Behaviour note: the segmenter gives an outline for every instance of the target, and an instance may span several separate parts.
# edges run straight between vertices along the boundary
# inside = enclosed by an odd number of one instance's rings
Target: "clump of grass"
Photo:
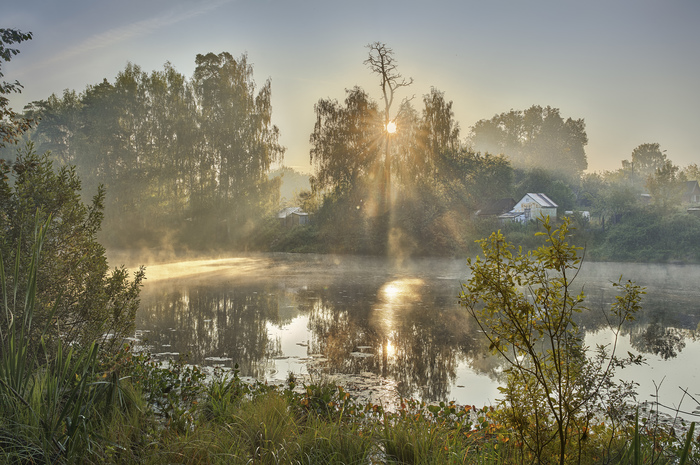
[[[300,463],[329,464],[345,464],[349,465],[370,463],[370,457],[377,454],[377,444],[371,429],[354,422],[347,424],[327,421],[316,416],[311,416],[303,429],[299,442],[300,446],[299,457]]]
[[[445,463],[443,445],[446,439],[437,425],[425,420],[422,416],[412,418],[400,418],[393,422],[389,417],[385,417],[381,437],[387,457],[404,464]]]
[[[243,404],[237,416],[233,418],[228,427],[244,438],[249,447],[250,456],[260,463],[285,463],[280,459],[289,459],[295,454],[294,445],[299,434],[299,429],[285,399],[280,393],[270,392],[269,394]]]

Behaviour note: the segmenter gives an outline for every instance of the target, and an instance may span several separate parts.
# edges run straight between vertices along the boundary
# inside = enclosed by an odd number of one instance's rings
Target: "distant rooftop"
[[[548,196],[542,193],[527,193],[528,197],[529,196],[539,204],[544,207],[550,207],[555,208],[559,206],[551,200]]]
[[[280,211],[277,215],[278,218],[285,218],[292,214],[303,215],[301,216],[308,215],[309,214],[302,211],[301,207],[287,207]]]

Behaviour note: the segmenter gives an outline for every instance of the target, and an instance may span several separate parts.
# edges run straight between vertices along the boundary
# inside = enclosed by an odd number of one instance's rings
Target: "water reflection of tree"
[[[686,346],[685,338],[697,339],[697,330],[700,320],[700,309],[696,303],[694,290],[684,290],[676,289],[669,295],[670,282],[662,280],[661,285],[647,285],[647,292],[642,301],[642,309],[633,321],[629,322],[623,330],[623,335],[629,336],[632,347],[643,353],[657,355],[666,360],[676,357]],[[608,284],[597,283],[586,288],[587,305],[592,309],[609,307],[614,302],[616,288]],[[586,312],[586,319],[580,318],[576,321],[585,332],[594,332],[604,330],[608,325],[601,312]]]
[[[244,375],[262,377],[270,359],[280,353],[280,342],[269,338],[267,328],[268,322],[276,322],[278,318],[278,296],[271,292],[271,286],[205,286],[199,285],[152,286],[144,296],[138,318],[137,327],[150,331],[147,342],[155,352],[176,352],[189,355],[191,362],[203,364],[210,357],[231,359],[230,364],[237,363]]]
[[[389,372],[398,382],[399,394],[406,397],[417,397],[427,400],[442,400],[446,398],[449,387],[455,380],[459,346],[457,342],[463,335],[466,330],[465,322],[468,321],[459,310],[448,310],[438,306],[413,306],[407,310],[395,326],[391,338],[396,348],[394,363],[389,366]]]
[[[332,286],[315,290],[306,290],[300,293],[299,311],[308,314],[311,337],[309,351],[313,354],[322,354],[327,360],[329,371],[342,374],[352,374],[367,371],[378,373],[379,367],[376,357],[359,356],[360,353],[370,353],[362,347],[371,347],[373,351],[381,344],[381,335],[367,325],[368,321],[374,293],[363,284],[343,286],[343,288]]]
[[[457,302],[457,291],[448,286],[441,286],[436,289],[424,285],[418,280],[409,280],[399,284],[405,286],[389,299],[382,292],[387,283],[377,283],[371,286],[344,283],[317,290],[307,290],[301,300],[308,302],[299,306],[300,310],[308,314],[312,336],[309,349],[311,353],[323,354],[327,361],[327,370],[332,373],[355,374],[367,371],[396,380],[398,393],[405,397],[419,397],[425,400],[444,400],[456,376],[456,370],[460,356],[467,358],[483,352],[480,341]]]
[[[630,334],[630,340],[632,347],[641,352],[646,353],[655,354],[666,360],[676,357],[686,346],[684,330],[666,327],[658,323],[653,323],[644,328],[638,328]]]

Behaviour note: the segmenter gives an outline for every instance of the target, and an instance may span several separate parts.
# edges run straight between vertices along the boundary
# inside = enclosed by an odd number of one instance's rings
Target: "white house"
[[[499,219],[506,221],[516,221],[524,223],[538,218],[543,215],[545,216],[549,215],[552,218],[556,218],[558,205],[543,193],[527,193],[513,208],[510,212],[499,215]]]

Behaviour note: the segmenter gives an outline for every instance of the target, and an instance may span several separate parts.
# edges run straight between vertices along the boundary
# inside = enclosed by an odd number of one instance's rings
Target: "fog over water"
[[[503,367],[497,358],[487,355],[487,342],[458,301],[461,283],[468,279],[466,261],[459,259],[415,259],[398,263],[389,259],[351,256],[267,254],[223,259],[199,260],[149,266],[136,323],[138,336],[153,354],[166,358],[188,353],[190,362],[231,367],[238,363],[242,375],[282,383],[291,371],[298,376],[331,375],[369,399],[385,401],[398,395],[431,401],[454,400],[463,404],[494,404],[498,396],[498,379]],[[620,371],[618,376],[640,382],[639,400],[648,400],[660,385],[660,400],[667,405],[678,405],[682,396],[679,387],[693,389],[698,383],[695,367],[700,353],[697,330],[700,314],[699,266],[589,263],[583,265],[575,285],[584,287],[591,313],[581,320],[588,345],[611,342],[598,309],[610,306],[616,295],[610,282],[628,278],[647,288],[642,312],[625,330],[619,344],[619,354],[642,353],[649,364]],[[694,408],[686,398],[682,407]]]

